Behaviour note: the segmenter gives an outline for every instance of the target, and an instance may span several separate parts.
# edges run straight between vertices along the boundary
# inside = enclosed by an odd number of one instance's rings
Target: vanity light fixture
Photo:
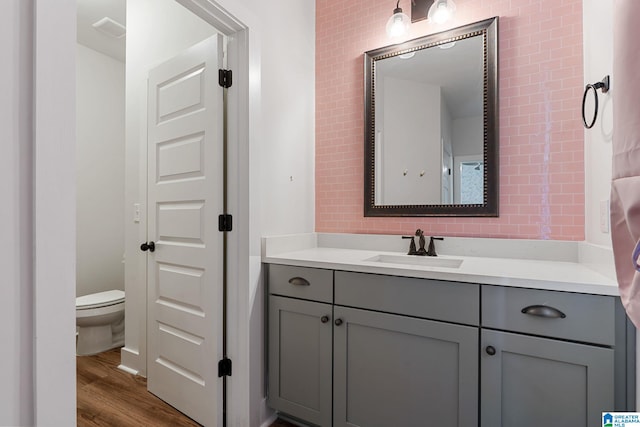
[[[412,0],[411,18],[411,22],[417,22],[426,19],[432,23],[441,24],[451,19],[456,10],[456,6],[453,0]]]
[[[429,9],[427,14],[429,22],[433,22],[437,24],[441,24],[446,22],[451,19],[456,10],[456,6],[453,0],[434,0],[434,2]]]
[[[452,42],[446,43],[438,45],[439,48],[444,50],[453,48],[456,44],[456,42],[454,41]]]
[[[402,37],[408,34],[410,22],[410,18],[405,14],[399,6],[399,0],[398,0],[396,7],[393,11],[393,15],[388,19],[386,26],[386,32],[388,37],[394,39]]]
[[[399,55],[400,60],[401,59],[410,59],[414,57],[415,55],[415,51],[412,51]]]

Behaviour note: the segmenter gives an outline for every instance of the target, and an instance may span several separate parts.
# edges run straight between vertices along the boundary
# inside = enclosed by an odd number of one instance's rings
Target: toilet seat
[[[76,298],[76,310],[85,310],[109,306],[118,304],[124,302],[125,296],[124,291],[118,290],[111,290],[82,296]]]

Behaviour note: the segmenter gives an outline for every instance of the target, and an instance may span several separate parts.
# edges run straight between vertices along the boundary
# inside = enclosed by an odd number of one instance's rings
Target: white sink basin
[[[406,255],[392,255],[380,254],[362,261],[384,263],[399,264],[419,266],[452,268],[459,268],[463,261],[462,259],[420,256]]]

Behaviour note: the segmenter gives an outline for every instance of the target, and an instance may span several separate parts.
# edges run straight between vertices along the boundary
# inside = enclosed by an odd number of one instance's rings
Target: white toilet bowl
[[[76,297],[76,323],[78,330],[78,337],[76,349],[76,355],[91,355],[124,345],[124,303],[125,293],[120,290],[112,290]]]

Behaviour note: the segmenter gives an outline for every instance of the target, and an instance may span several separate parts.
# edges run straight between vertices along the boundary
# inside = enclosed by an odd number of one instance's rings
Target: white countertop
[[[496,256],[488,257],[448,254],[439,255],[438,259],[460,259],[462,263],[459,268],[440,267],[371,261],[370,259],[380,255],[390,255],[404,257],[407,263],[418,257],[395,251],[369,250],[340,247],[322,247],[312,235],[300,235],[307,237],[283,244],[280,238],[263,238],[263,262],[268,263],[358,272],[473,283],[606,295],[619,296],[616,280],[591,268],[588,264],[576,261],[537,259],[522,259]],[[571,251],[572,246],[568,243],[562,251]],[[572,259],[572,256],[558,256],[557,258]]]

